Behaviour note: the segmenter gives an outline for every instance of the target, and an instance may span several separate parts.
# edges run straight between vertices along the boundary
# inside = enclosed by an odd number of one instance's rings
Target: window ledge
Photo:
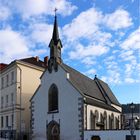
[[[59,112],[58,110],[53,110],[55,111],[49,111],[48,114],[60,113]]]

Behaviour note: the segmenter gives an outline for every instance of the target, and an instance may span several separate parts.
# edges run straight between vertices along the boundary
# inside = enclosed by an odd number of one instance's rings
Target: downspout
[[[19,68],[20,74],[20,86],[18,87],[20,96],[20,116],[19,114],[20,120],[19,124],[20,130],[19,134],[20,136],[20,140],[22,140],[21,131],[21,123],[22,115],[21,117],[22,113],[21,110],[22,112],[21,108],[22,110],[22,96],[21,98],[22,94],[22,83],[21,85],[22,79],[22,69],[17,65],[18,70]]]

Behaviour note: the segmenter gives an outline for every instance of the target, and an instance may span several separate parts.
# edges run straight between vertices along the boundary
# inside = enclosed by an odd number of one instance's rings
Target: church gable
[[[53,119],[59,126],[60,124],[60,129],[61,133],[60,136],[62,138],[71,140],[72,138],[73,137],[69,138],[69,137],[74,135],[76,140],[80,138],[80,132],[82,128],[78,126],[81,124],[82,115],[79,116],[82,105],[81,100],[82,102],[82,97],[80,93],[72,86],[68,80],[67,72],[60,66],[58,64],[58,71],[56,72],[53,70],[50,74],[47,70],[42,77],[41,81],[41,85],[36,94],[32,100],[34,103],[35,110],[34,111],[35,120],[39,120],[39,117],[42,116],[41,121],[45,122],[43,124],[37,121],[34,121],[34,127],[37,129],[37,127],[43,127],[44,130],[41,130],[45,133],[44,131],[46,126],[49,126],[49,124]],[[37,130],[35,130],[34,131],[34,135],[35,135]],[[66,123],[67,124],[67,128],[65,128]],[[61,134],[65,134],[65,136],[62,136]],[[73,130],[70,129],[74,126]],[[42,124],[43,126],[39,125]]]

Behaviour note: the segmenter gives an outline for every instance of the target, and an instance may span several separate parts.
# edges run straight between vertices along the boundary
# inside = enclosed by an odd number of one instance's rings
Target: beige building
[[[20,134],[24,134],[24,137],[28,137],[28,135],[30,132],[30,114],[29,101],[31,97],[39,85],[40,83],[40,77],[45,68],[46,67],[45,62],[41,61],[38,57],[32,57],[28,58],[19,60],[16,60],[7,65],[4,64],[0,64],[0,137],[18,137],[22,135]],[[47,57],[43,59],[47,59]]]

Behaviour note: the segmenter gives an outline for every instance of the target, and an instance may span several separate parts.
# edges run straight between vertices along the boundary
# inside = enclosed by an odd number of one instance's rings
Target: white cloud
[[[116,30],[126,28],[132,25],[133,23],[132,24],[132,19],[127,11],[123,9],[118,9],[113,13],[105,15],[104,20],[105,23],[108,27],[109,28],[113,30]]]
[[[96,64],[95,59],[94,61],[93,57],[85,57],[81,62],[85,64],[87,65],[85,66],[88,66]]]
[[[125,71],[125,76],[124,81],[127,83],[136,83],[140,82],[139,77],[140,76],[139,73],[139,66],[140,64],[134,63],[128,63],[130,64],[125,64],[125,69],[124,67]]]
[[[48,46],[52,36],[53,26],[54,25],[51,25],[43,23],[37,23],[32,25],[29,27],[29,31],[30,29],[31,31],[30,37],[32,41],[33,40],[34,43],[46,43],[44,44]]]
[[[9,18],[10,14],[11,14],[9,9],[7,7],[0,5],[0,20],[4,21],[5,20]]]
[[[76,46],[74,51],[72,51],[69,53],[70,59],[79,59],[83,58],[84,59],[85,57],[89,57],[92,56],[90,57],[99,56],[108,52],[110,50],[106,47],[95,45],[90,45],[86,47],[82,46],[81,44],[77,44],[77,46]]]
[[[90,70],[86,71],[86,75],[87,74],[92,76],[96,74],[96,70],[94,69],[88,69]]]
[[[121,82],[121,77],[120,73],[115,71],[116,70],[112,71],[114,70],[110,70],[108,73],[110,74],[107,76],[102,76],[101,79],[106,82],[108,83],[115,84],[120,84]]]
[[[14,59],[21,58],[21,57],[29,55],[29,50],[27,46],[27,43],[25,39],[20,33],[13,31],[10,29],[6,29],[4,30],[0,30],[0,54],[1,62],[9,62],[13,60]]]
[[[103,70],[106,69],[106,76],[102,76],[101,79],[109,83],[116,84],[120,84],[122,82],[121,75],[121,69],[119,64],[116,60],[116,56],[114,55],[110,56],[107,56],[109,57],[105,58],[103,62],[104,64],[103,69],[102,67]]]
[[[132,4],[135,0],[131,0]]]
[[[72,3],[66,0],[54,0],[54,3],[52,8],[54,9],[56,7],[58,9],[58,13],[59,13],[63,16],[72,15],[70,14],[74,13],[72,12],[78,8],[74,5],[72,5]]]
[[[137,82],[135,79],[131,78],[125,78],[124,82],[125,81],[127,83],[133,83]]]
[[[71,41],[76,40],[82,37],[87,38],[92,38],[96,37],[96,33],[99,29],[100,28],[96,25],[99,24],[102,18],[102,15],[100,11],[99,13],[96,9],[92,8],[90,9],[88,9],[88,10],[81,13],[76,18],[72,20],[72,22],[64,27],[63,30],[64,34],[67,38],[67,39]]]
[[[123,51],[119,51],[122,53],[118,56],[120,57],[122,61],[127,61],[134,65],[134,64],[138,63],[136,61],[136,57],[133,50],[121,50]]]
[[[130,77],[133,71],[134,67],[133,65],[129,64],[125,64],[125,71],[126,77]]]
[[[40,47],[38,48],[35,43],[36,42],[32,42],[30,37],[28,35],[28,37],[23,35],[19,32],[17,32],[13,30],[10,28],[5,28],[7,29],[0,30],[0,61],[4,63],[8,63],[16,59],[20,59],[24,57],[34,56],[39,55],[46,53],[46,48],[42,47]]]
[[[140,49],[140,38],[139,40],[140,36],[140,26],[139,28],[130,34],[127,39],[123,42],[122,43],[121,45],[120,43],[121,48],[125,50],[129,50],[130,49],[135,50]]]
[[[23,18],[26,19],[30,17],[36,16],[39,17],[41,15],[51,15],[53,14],[54,16],[54,9],[56,8],[58,9],[58,13],[64,16],[66,16],[72,14],[73,11],[77,9],[77,7],[73,5],[72,4],[72,3],[65,0],[19,0],[21,1],[17,0],[12,0],[12,2],[10,2],[7,0],[7,2],[14,11],[15,12],[20,12]]]

